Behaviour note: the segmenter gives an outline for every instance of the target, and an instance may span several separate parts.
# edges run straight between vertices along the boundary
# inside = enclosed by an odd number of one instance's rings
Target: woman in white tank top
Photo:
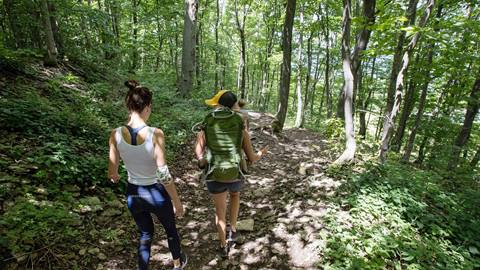
[[[138,250],[138,265],[141,270],[148,269],[151,245],[154,231],[153,221],[151,215],[152,213],[156,215],[164,228],[167,235],[168,245],[174,261],[174,270],[183,269],[187,263],[187,256],[181,251],[180,240],[175,223],[175,215],[182,216],[184,211],[176,190],[175,184],[169,172],[165,159],[164,134],[160,129],[147,126],[146,123],[151,113],[152,94],[148,88],[140,86],[137,81],[128,81],[124,84],[129,88],[125,101],[130,113],[130,118],[127,126],[119,127],[111,131],[109,143],[110,149],[108,175],[111,181],[116,184],[119,180],[118,167],[122,159],[128,172],[127,201],[128,207],[137,225],[140,235]]]

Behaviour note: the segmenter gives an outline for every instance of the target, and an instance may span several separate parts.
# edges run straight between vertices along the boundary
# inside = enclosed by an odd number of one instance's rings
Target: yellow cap
[[[209,99],[205,100],[205,103],[210,106],[215,106],[219,105],[219,100],[224,93],[228,91],[229,90],[220,90],[216,95]]]

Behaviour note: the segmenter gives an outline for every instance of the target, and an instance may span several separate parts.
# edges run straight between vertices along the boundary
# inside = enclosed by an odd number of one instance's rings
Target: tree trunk
[[[468,102],[464,120],[462,128],[455,140],[453,146],[451,158],[448,165],[449,169],[453,169],[457,166],[459,157],[461,150],[467,142],[470,136],[472,127],[475,117],[478,112],[480,105],[480,69],[479,71],[476,80],[472,88]]]
[[[112,27],[114,35],[115,35],[115,44],[118,46],[120,46],[120,30],[119,11],[119,4],[118,2],[114,0],[110,0],[111,12]],[[159,4],[158,1],[158,0],[157,1],[157,8]]]
[[[133,32],[132,53],[132,60],[131,69],[130,67],[131,72],[135,72],[135,71],[138,67],[138,57],[139,57],[137,48],[138,46],[138,7],[140,3],[140,0],[132,0],[132,14]],[[100,2],[98,2],[99,4],[100,6]]]
[[[426,81],[423,86],[419,102],[417,114],[415,120],[415,122],[412,128],[405,150],[403,157],[403,161],[408,162],[410,157],[410,155],[413,149],[416,134],[420,124],[424,109],[425,105],[428,87],[428,81]]]
[[[158,45],[157,49],[156,58],[155,72],[157,72],[160,67],[161,61],[161,52],[163,47],[164,37],[162,37],[161,33],[163,32],[162,29],[161,23],[160,12],[159,12],[161,8],[160,5],[160,0],[156,0],[156,20]]]
[[[362,82],[357,78],[360,76],[362,63],[362,54],[366,49],[370,38],[372,25],[375,23],[375,12],[376,0],[363,0],[363,15],[365,22],[358,36],[357,35],[356,45],[353,52],[352,65],[352,70],[354,78],[355,83],[353,87],[353,104],[355,104],[355,99],[357,91],[358,84]]]
[[[198,20],[198,27],[195,36],[196,42],[195,51],[196,49],[195,56],[196,57],[195,64],[196,62],[195,69],[195,76],[197,88],[201,86],[201,75],[200,77],[201,71],[201,52],[202,46],[201,42],[202,28],[202,22],[201,17],[200,15],[200,20]]]
[[[342,32],[342,45],[341,49],[342,55],[342,61],[344,77],[344,87],[343,91],[344,101],[345,128],[346,144],[346,148],[340,157],[334,162],[340,164],[352,161],[356,150],[356,146],[354,130],[353,111],[352,112],[353,104],[353,91],[355,82],[350,59],[350,26],[351,18],[350,20],[351,8],[351,0],[343,0],[343,9]]]
[[[220,65],[219,52],[219,31],[218,31],[220,20],[220,11],[219,0],[216,0],[216,11],[215,30],[215,87],[214,91],[216,91],[220,88],[219,81],[219,69]]]
[[[480,147],[479,147],[476,152],[475,156],[472,159],[470,163],[470,166],[473,168],[475,168],[479,162],[480,160]]]
[[[329,22],[328,9],[325,8],[325,23],[322,23],[322,25],[324,30],[326,46],[325,66],[324,85],[324,89],[326,97],[327,114],[327,118],[331,118],[332,116],[332,110],[333,104],[332,99],[332,95],[330,87],[330,77],[329,79],[330,73],[330,43]]]
[[[396,86],[396,82],[399,71],[402,58],[403,47],[405,39],[406,33],[405,31],[401,31],[398,38],[397,44],[394,55],[390,77],[389,84],[387,92],[387,104],[384,112],[385,116],[383,126],[385,126],[390,113],[392,110],[394,103],[394,97]],[[403,27],[405,28],[411,26],[415,24],[416,13],[416,9],[418,0],[409,0],[409,4],[407,10],[407,21],[404,22]]]
[[[264,106],[267,96],[267,92],[268,92],[270,88],[268,88],[269,70],[269,64],[268,60],[271,54],[272,49],[273,45],[273,40],[275,32],[275,28],[271,26],[271,29],[267,29],[267,32],[269,32],[268,40],[267,43],[265,56],[263,64],[262,77],[261,89],[260,96],[258,103],[261,107],[264,112],[265,108]]]
[[[246,7],[244,4],[243,8],[243,12],[242,16],[241,21],[238,13],[238,0],[235,0],[235,14],[237,29],[239,33],[241,44],[240,56],[239,71],[239,85],[240,95],[243,100],[245,97],[246,75],[246,51],[245,28],[245,21],[247,16]]]
[[[428,52],[425,75],[425,80],[422,86],[422,90],[419,102],[417,114],[406,145],[404,153],[402,158],[404,162],[408,162],[410,158],[411,153],[413,149],[416,135],[418,130],[419,129],[425,106],[428,87],[429,83],[431,79],[431,69],[433,61],[435,42],[432,40],[428,46]],[[434,31],[438,31],[438,23],[442,16],[443,5],[441,3],[438,8],[436,16],[437,20],[434,25]],[[426,135],[423,143],[422,141],[422,145],[425,146],[427,142],[427,137]],[[440,95],[443,96],[443,93]],[[438,107],[436,110],[438,111]],[[440,99],[441,102],[441,96]]]
[[[283,60],[281,68],[281,75],[279,91],[278,96],[279,100],[278,105],[278,109],[276,115],[276,120],[272,125],[274,132],[281,132],[284,126],[288,105],[288,101],[290,86],[291,69],[292,33],[296,4],[296,0],[287,0],[286,11],[282,37],[283,39],[282,45],[283,55]]]
[[[414,106],[415,102],[415,92],[417,88],[417,85],[413,76],[412,76],[406,90],[405,96],[405,100],[399,121],[398,126],[392,140],[392,150],[396,152],[400,151],[405,131],[407,123]],[[416,61],[418,64],[418,55]]]
[[[404,55],[402,59],[402,64],[396,80],[396,85],[394,105],[388,115],[387,120],[384,124],[381,142],[380,153],[380,160],[382,163],[386,160],[389,143],[392,132],[393,124],[401,103],[402,97],[402,93],[404,85],[404,76],[409,66],[410,57],[421,35],[421,32],[417,32],[413,37],[408,46]],[[429,0],[424,15],[418,27],[423,28],[426,24],[434,6],[434,0]]]
[[[58,52],[57,49],[52,28],[51,23],[48,5],[48,1],[46,0],[42,0],[41,5],[41,10],[43,23],[46,39],[47,48],[47,52],[44,59],[44,65],[49,66],[58,66],[57,57]]]
[[[375,67],[376,59],[375,57],[372,62],[372,66],[371,71],[369,84],[368,89],[368,96],[364,99],[363,100],[363,96],[359,102],[361,109],[359,113],[359,124],[360,122],[359,134],[363,140],[364,139],[366,138],[367,125],[366,120],[366,110],[368,109],[372,93],[373,93],[373,76],[375,71]]]
[[[193,80],[195,69],[195,64],[196,32],[196,20],[198,5],[198,0],[185,0],[184,27],[183,34],[182,57],[181,75],[179,91],[180,95],[185,98],[190,96],[193,88]]]
[[[316,87],[318,83],[320,74],[320,64],[321,66],[320,57],[320,51],[319,49],[317,55],[316,59],[316,63],[314,75],[314,78],[312,86],[310,102],[310,113],[313,117],[314,113],[314,106],[316,94]],[[323,103],[323,98],[324,90],[322,93],[322,97],[321,98]],[[319,43],[321,42],[319,37]],[[320,48],[320,46],[317,47]]]
[[[310,104],[311,101],[313,105],[313,101],[312,97],[313,92],[310,86],[310,82],[312,66],[312,46],[314,31],[311,31],[307,43],[307,72],[305,82],[305,86],[304,109],[302,113],[302,124],[305,120],[306,110],[307,110]],[[310,109],[310,114],[312,110],[313,109]]]
[[[198,27],[195,37],[196,35],[196,64],[195,73],[196,83],[197,87],[201,87],[202,83],[202,64],[203,54],[202,52],[204,51],[203,47],[203,24],[202,24],[205,11],[209,9],[209,0],[206,0],[203,9],[204,11],[200,13],[199,12]],[[199,10],[199,7],[197,7],[197,10]]]
[[[300,34],[298,46],[298,52],[297,59],[298,67],[296,87],[297,105],[297,110],[296,114],[295,127],[299,128],[303,126],[303,119],[302,115],[304,110],[303,106],[302,91],[302,70],[303,66],[302,57],[303,33],[302,28],[301,30],[303,23],[303,4],[300,8],[300,28],[299,30]]]

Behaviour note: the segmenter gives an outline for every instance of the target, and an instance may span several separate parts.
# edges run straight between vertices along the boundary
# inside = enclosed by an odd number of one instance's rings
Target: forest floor
[[[189,265],[186,269],[317,269],[315,264],[319,262],[319,249],[325,246],[325,242],[318,237],[322,228],[321,218],[326,210],[324,199],[333,194],[340,183],[322,174],[323,169],[330,161],[324,158],[325,141],[316,133],[302,129],[288,129],[279,136],[272,134],[269,126],[272,119],[270,115],[249,112],[252,141],[256,148],[268,145],[269,149],[268,155],[258,163],[252,166],[241,194],[241,202],[239,218],[240,223],[253,219],[254,223],[253,231],[240,231],[240,242],[231,251],[228,260],[222,258],[215,250],[219,244],[214,221],[214,210],[213,203],[205,186],[199,179],[199,172],[193,159],[193,147],[184,147],[185,151],[173,167],[176,175],[179,191],[186,210],[186,215],[176,223],[182,239],[182,247],[189,256]],[[136,254],[137,236],[134,232],[130,236],[130,241],[120,254],[112,255],[102,266],[107,269],[134,269],[136,264]],[[161,225],[157,224],[151,259],[152,269],[169,269],[172,257],[168,251],[166,238]]]

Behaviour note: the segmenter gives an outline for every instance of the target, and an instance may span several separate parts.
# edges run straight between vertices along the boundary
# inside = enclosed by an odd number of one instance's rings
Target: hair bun
[[[138,81],[134,80],[127,80],[129,81],[125,81],[124,85],[130,89],[131,90],[139,86],[140,85]]]

